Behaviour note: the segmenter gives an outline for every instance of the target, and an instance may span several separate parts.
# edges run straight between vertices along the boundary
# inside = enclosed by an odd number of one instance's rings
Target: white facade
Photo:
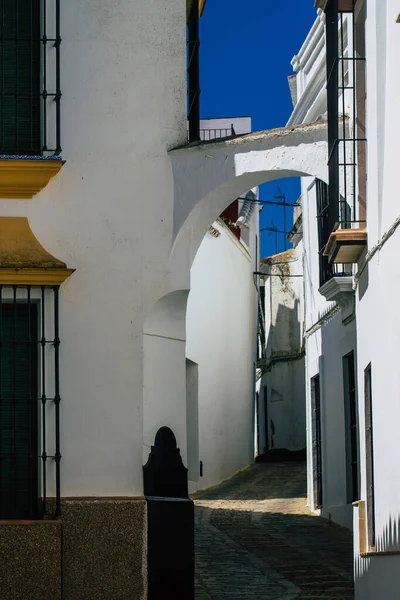
[[[355,293],[352,299],[351,286],[339,293],[337,306],[326,301],[318,291],[318,246],[316,220],[315,184],[311,178],[302,182],[304,225],[304,268],[306,287],[306,378],[307,382],[309,501],[313,507],[312,402],[310,384],[312,378],[319,373],[321,385],[323,461],[323,514],[347,526],[354,520],[355,579],[357,600],[394,600],[400,585],[399,572],[400,559],[399,520],[400,488],[396,471],[399,454],[397,439],[397,417],[399,412],[397,350],[399,342],[398,309],[399,265],[395,258],[400,209],[397,192],[398,183],[397,148],[400,130],[396,114],[400,99],[400,85],[395,73],[400,46],[399,27],[399,4],[394,0],[356,2],[355,14],[362,20],[365,13],[367,180],[366,204],[368,245],[355,267],[352,283]],[[323,113],[324,90],[319,81],[323,13],[321,12],[303,47],[293,62],[297,75],[298,102],[289,122],[309,121]],[[348,455],[348,415],[344,409],[343,356],[354,350],[356,375],[359,469],[359,501],[353,508],[349,502]],[[370,397],[372,408],[372,429],[366,411]],[[358,102],[363,100],[362,82],[358,89]],[[371,396],[368,390],[368,372],[371,376]]]
[[[160,10],[159,3],[151,1],[145,4],[123,0],[117,4],[100,7],[97,2],[72,1],[62,4],[61,22],[64,32],[61,57],[62,95],[61,125],[64,167],[48,186],[31,200],[0,200],[0,215],[27,217],[34,233],[47,250],[77,269],[61,290],[60,322],[61,338],[61,386],[63,401],[61,406],[62,496],[136,496],[142,494],[143,434],[143,319],[147,309],[168,285],[165,267],[160,257],[168,255],[172,225],[173,181],[168,149],[186,141],[185,42],[186,16],[183,4],[174,0]],[[153,429],[146,441],[149,447],[155,433]]]
[[[399,528],[400,485],[395,473],[399,456],[398,437],[396,425],[399,412],[398,390],[399,378],[397,351],[400,335],[397,298],[399,287],[399,263],[394,259],[400,234],[398,229],[400,210],[398,194],[398,166],[396,158],[400,129],[396,114],[400,100],[400,85],[395,72],[400,46],[398,15],[400,8],[396,0],[389,0],[382,2],[368,2],[368,15],[366,24],[367,100],[368,174],[367,195],[368,259],[359,265],[356,291],[359,407],[361,462],[361,480],[362,500],[367,498],[365,440],[364,370],[371,364],[374,490],[375,506],[375,544],[377,552],[400,550]],[[356,582],[357,598],[369,600],[378,596],[384,600],[395,597],[400,585],[400,554],[377,556],[373,553],[367,558],[358,558],[359,540],[355,539],[356,559]],[[355,519],[359,516],[356,508]]]
[[[188,431],[188,461],[190,465],[192,453],[198,457],[195,472],[188,472],[193,489],[202,489],[216,484],[249,465],[254,459],[254,366],[256,346],[257,316],[257,294],[253,274],[256,269],[257,255],[258,210],[254,209],[250,224],[250,247],[238,239],[221,220],[216,221],[205,237],[198,251],[191,270],[191,290],[188,299],[186,357],[198,368],[198,430],[199,448],[192,447]],[[188,399],[188,414],[196,409]],[[199,478],[199,461],[201,461],[203,476]]]
[[[305,415],[303,334],[304,320],[304,300],[302,264],[302,242],[297,247],[261,260],[261,270],[264,274],[264,284],[265,354],[258,363],[261,375],[259,387],[259,450],[260,454],[270,450],[279,450],[300,451],[306,448],[306,428]]]
[[[346,422],[346,408],[344,394],[345,385],[342,359],[351,352],[355,352],[356,344],[354,311],[351,306],[344,315],[336,306],[335,302],[330,302],[320,293],[319,252],[315,179],[303,177],[301,181],[303,220],[303,260],[305,311],[304,336],[306,360],[305,381],[306,385],[307,431],[308,501],[311,508],[319,511],[321,515],[348,527],[352,527],[352,509],[348,486],[349,455],[346,440],[349,434]],[[299,53],[293,58],[292,65],[296,71],[297,93],[297,102],[288,123],[292,125],[300,122],[307,123],[326,118],[326,66],[324,13],[319,9],[317,18]],[[316,459],[314,451],[313,429],[312,380],[318,376],[319,380],[321,400],[322,490],[322,509],[314,496],[315,488]]]

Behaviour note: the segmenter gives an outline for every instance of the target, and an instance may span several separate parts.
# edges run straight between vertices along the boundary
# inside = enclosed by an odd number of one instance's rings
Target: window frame
[[[15,75],[14,84],[10,79],[5,89],[4,43],[0,47],[0,104],[8,98],[12,105],[12,96],[17,97],[14,103],[15,119],[9,128],[10,133],[14,128],[14,142],[6,144],[4,138],[5,116],[4,109],[0,121],[0,158],[35,158],[58,157],[61,152],[61,118],[60,107],[61,103],[60,52],[61,41],[60,14],[60,0],[8,0],[10,20],[15,20],[15,39],[9,38],[8,51],[14,54]],[[20,91],[19,83],[23,78],[24,73],[21,69],[21,57],[25,57],[25,68],[30,68],[31,85],[29,94],[31,98],[29,109],[21,112],[20,103],[17,99]],[[30,24],[31,34],[28,38],[18,35],[20,23],[24,21],[21,12],[22,5],[30,14]],[[0,18],[1,28],[0,36],[4,37],[4,25],[7,5],[6,0],[0,0]],[[30,129],[30,143],[19,140],[19,131],[23,125],[26,129],[28,121]],[[35,17],[38,21],[33,32],[33,3],[38,3],[38,9]],[[37,60],[33,60],[33,50],[37,46],[35,53]],[[31,62],[26,58],[29,51]],[[30,51],[26,48],[30,43]]]
[[[28,365],[29,372],[28,376],[29,388],[36,382],[37,388],[36,397],[30,396],[28,401],[32,403],[29,435],[32,442],[31,452],[36,445],[36,453],[29,456],[29,491],[25,506],[29,506],[29,510],[19,510],[14,494],[14,506],[5,512],[0,497],[0,519],[8,519],[29,520],[55,518],[60,515],[61,486],[60,475],[61,454],[60,449],[60,369],[59,350],[60,346],[59,327],[59,286],[34,285],[0,284],[0,344],[2,340],[4,307],[14,311],[14,331],[13,386],[12,390],[14,427],[13,435],[15,440],[17,435],[16,420],[16,382],[19,367]],[[33,309],[37,312],[36,329],[36,337],[29,324],[29,339],[18,342],[16,336],[18,306],[27,305],[28,315]],[[16,348],[18,343],[29,344],[29,358],[36,353],[36,368],[34,369],[31,362],[16,362]],[[3,460],[14,460],[14,471],[10,474],[9,487],[14,490],[20,476],[16,470],[17,453],[14,441],[13,452],[6,457],[0,454],[0,471]],[[3,356],[0,352],[0,383],[4,373],[2,366]],[[4,415],[0,408],[0,433]],[[0,389],[0,404],[3,386],[1,382]]]

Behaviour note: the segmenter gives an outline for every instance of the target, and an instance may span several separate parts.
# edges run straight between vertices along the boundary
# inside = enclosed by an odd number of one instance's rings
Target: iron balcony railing
[[[228,137],[236,135],[233,124],[231,124],[230,128],[206,128],[200,129],[200,140],[205,141],[216,139]]]

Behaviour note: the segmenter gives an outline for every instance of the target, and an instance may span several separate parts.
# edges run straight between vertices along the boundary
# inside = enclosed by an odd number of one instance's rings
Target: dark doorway
[[[322,448],[321,425],[321,412],[320,389],[320,376],[317,375],[311,379],[312,422],[312,449],[313,473],[314,507],[318,508],[322,507],[323,499],[322,470]]]

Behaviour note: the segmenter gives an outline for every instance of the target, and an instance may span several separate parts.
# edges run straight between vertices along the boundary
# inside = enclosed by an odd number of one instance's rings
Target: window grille
[[[10,286],[0,285],[0,519],[33,519],[54,517],[60,515],[60,402],[59,371],[59,287],[38,286]]]
[[[337,263],[333,264],[329,263],[328,257],[324,255],[325,248],[332,230],[331,228],[330,195],[329,191],[330,187],[324,182],[317,179],[316,184],[317,217],[318,235],[319,271],[320,286],[324,285],[333,277],[351,275],[352,271],[352,265],[348,265]]]
[[[0,156],[44,156],[57,155],[61,152],[60,129],[60,103],[61,99],[60,80],[60,0],[0,0]]]
[[[363,92],[363,72],[365,68],[365,56],[359,54],[364,51],[363,42],[363,31],[358,31],[354,11],[354,1],[350,11],[345,13],[338,10],[338,0],[329,0],[326,9],[326,49],[327,83],[328,134],[329,200],[329,226],[331,232],[339,227],[344,228],[358,227],[364,220],[360,218],[359,203],[363,194],[361,179],[358,169],[364,161],[366,138],[360,132],[364,133],[359,117],[363,111],[359,97]]]

